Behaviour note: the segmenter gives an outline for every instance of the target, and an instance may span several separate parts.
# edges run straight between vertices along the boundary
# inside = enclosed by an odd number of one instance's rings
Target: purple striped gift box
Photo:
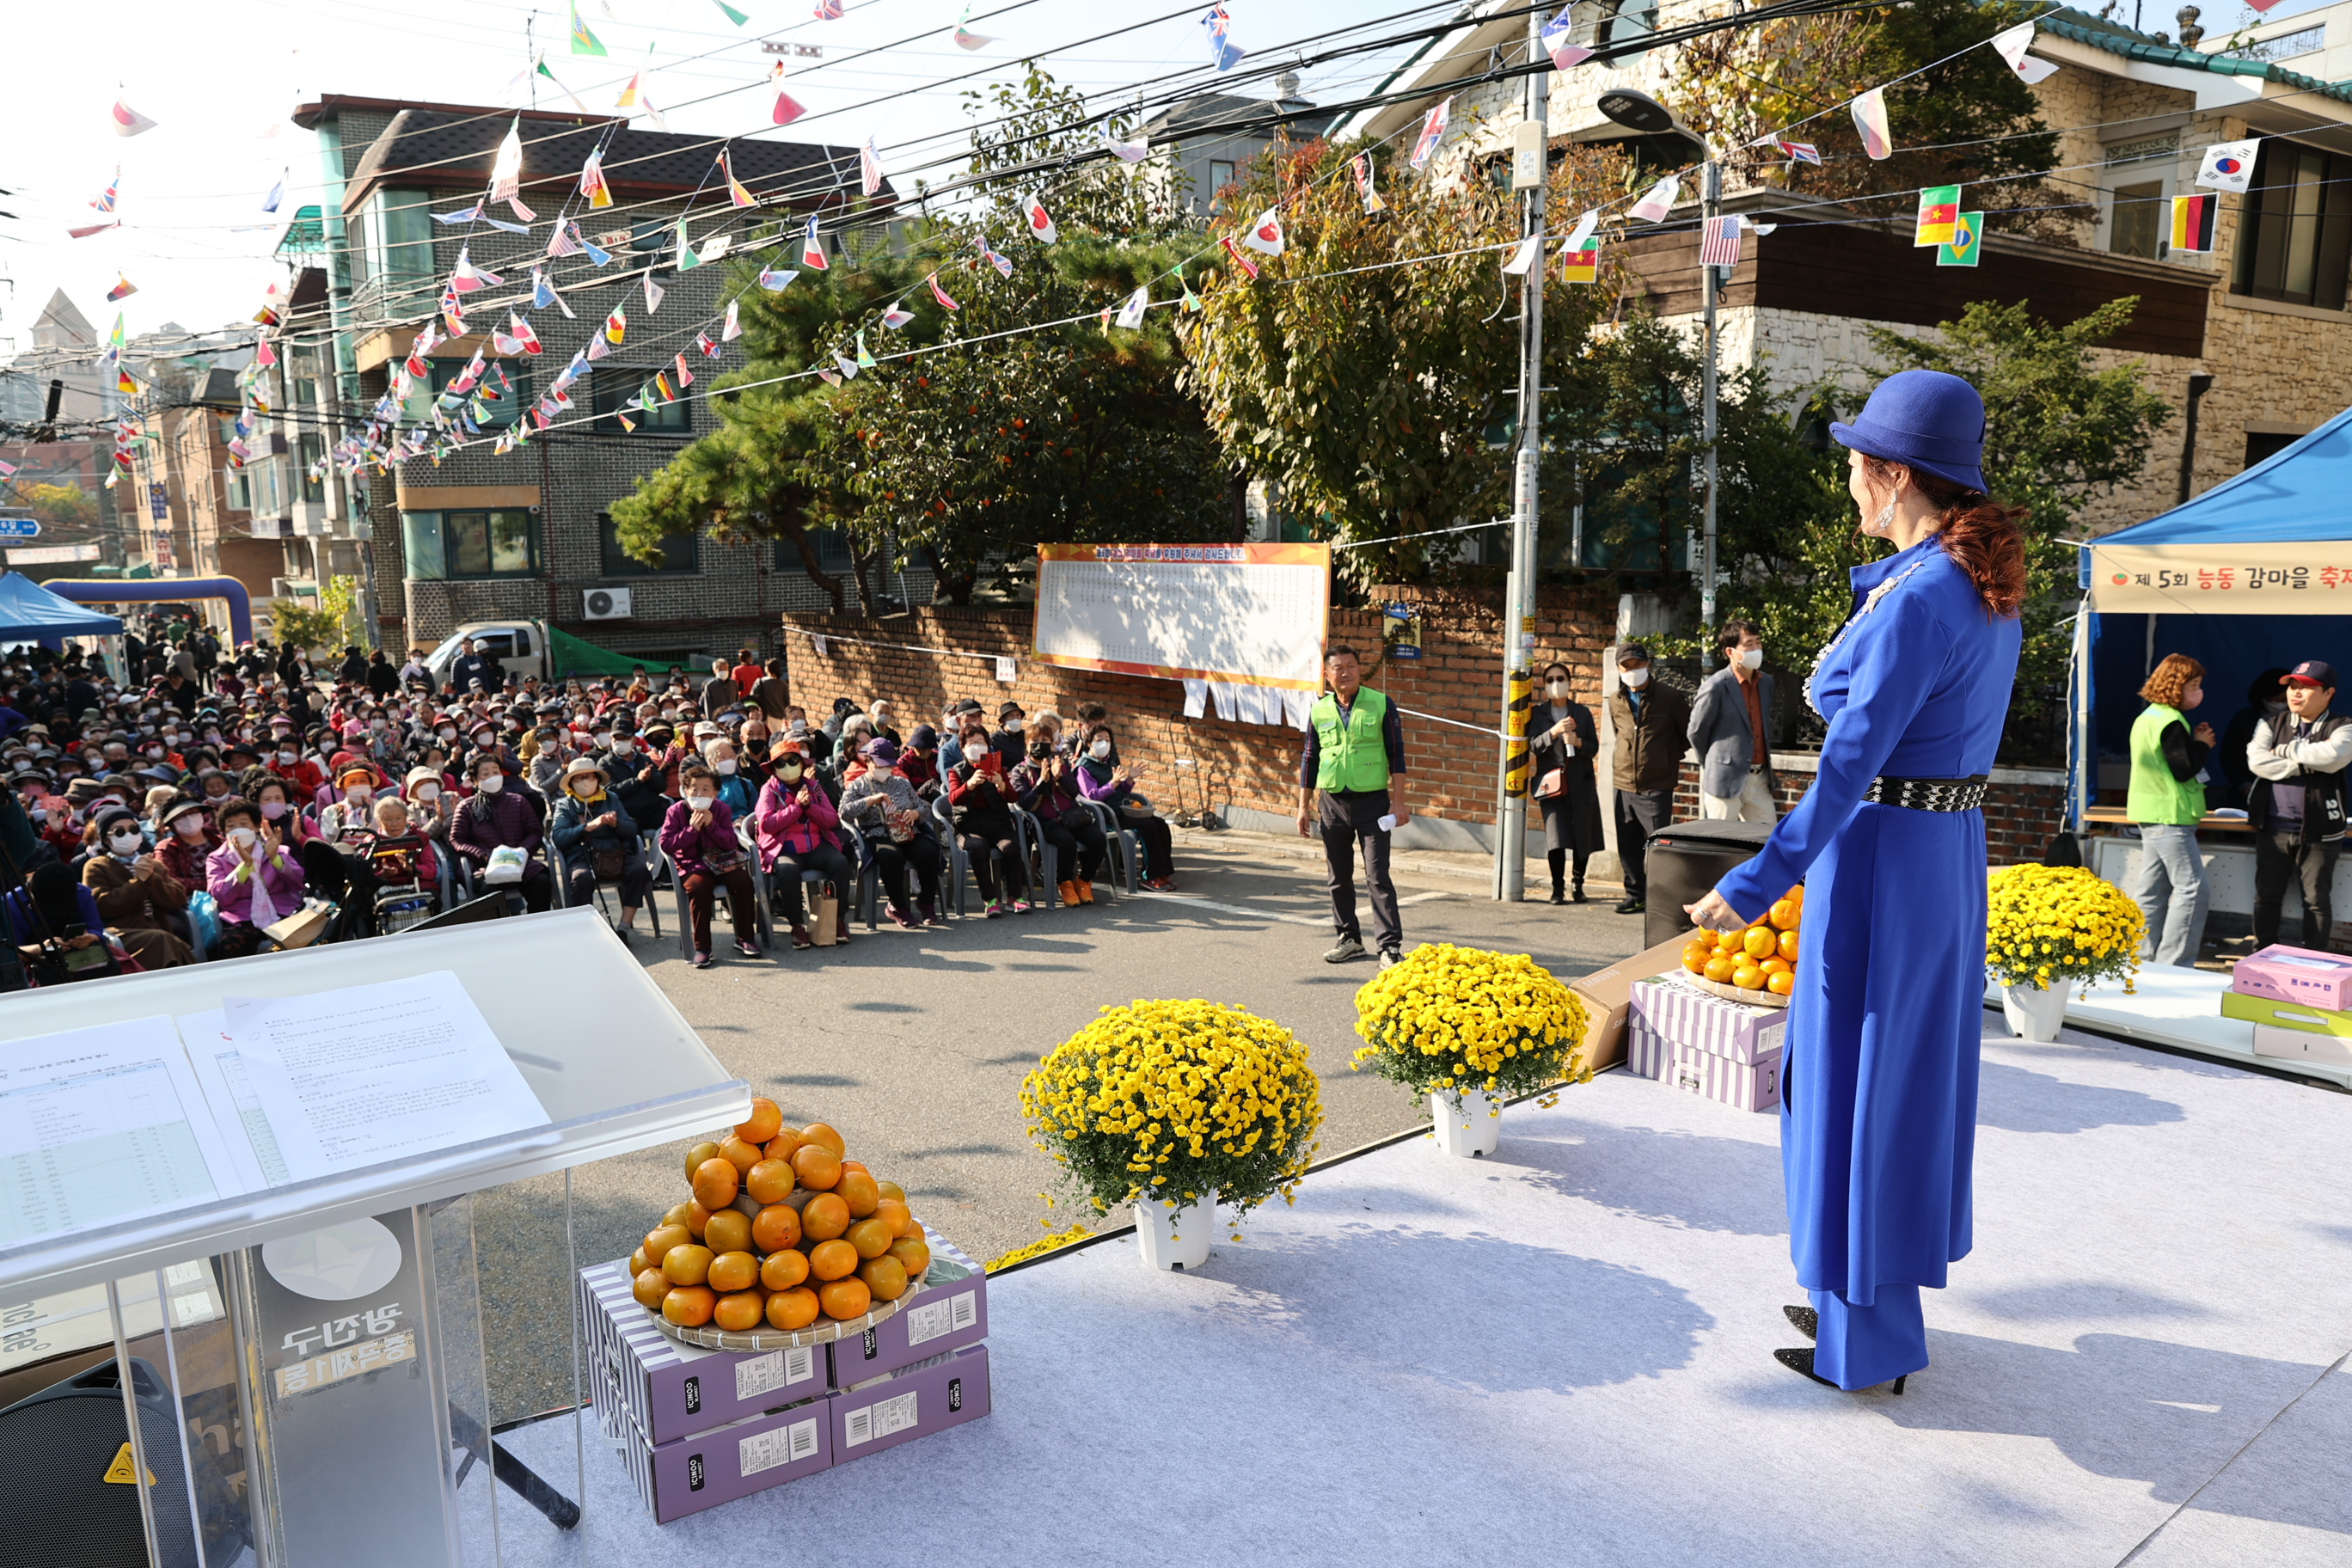
[[[1628,1069],[1747,1111],[1770,1111],[1780,1106],[1780,1050],[1773,1050],[1759,1060],[1748,1063],[1665,1038],[1637,1014],[1629,1020],[1626,1061]]]
[[[1738,1004],[1699,989],[1679,970],[1635,984],[1631,989],[1631,1008],[1657,1033],[1675,1043],[1751,1066],[1779,1053],[1785,1039],[1788,1008]]]

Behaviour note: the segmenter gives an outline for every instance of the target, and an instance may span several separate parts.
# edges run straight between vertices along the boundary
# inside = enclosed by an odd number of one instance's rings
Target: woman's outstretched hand
[[[1704,929],[1720,931],[1735,931],[1744,929],[1749,922],[1737,912],[1717,891],[1711,890],[1695,903],[1684,907],[1695,924]]]

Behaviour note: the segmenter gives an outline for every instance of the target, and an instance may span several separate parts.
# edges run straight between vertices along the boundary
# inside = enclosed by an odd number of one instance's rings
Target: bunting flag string
[[[1949,245],[1954,242],[1954,229],[1958,221],[1961,187],[1958,184],[1923,188],[1918,194],[1914,246],[1917,247]]]
[[[757,204],[756,200],[745,186],[732,174],[730,153],[722,148],[719,156],[719,167],[727,186],[731,205],[738,209],[754,207]]]
[[[1023,195],[1022,204],[1028,232],[1031,237],[1045,245],[1051,245],[1056,242],[1058,236],[1057,226],[1039,198],[1034,194]]]
[[[580,16],[577,0],[572,0],[570,8],[570,48],[572,55],[598,58],[606,58],[609,52]]]
[[[926,278],[926,281],[939,304],[944,309],[951,312],[960,310],[960,304],[948,295],[939,281],[937,273],[933,272]]]
[[[1740,257],[1742,220],[1738,214],[1708,217],[1703,224],[1700,265],[1736,268]]]
[[[1559,277],[1562,282],[1571,284],[1591,284],[1597,280],[1597,266],[1601,245],[1599,238],[1588,233],[1580,239],[1572,233],[1559,257]]]
[[[856,334],[856,363],[860,369],[878,369],[877,362],[872,357],[866,345],[863,330]]]
[[[1593,57],[1594,50],[1571,42],[1575,0],[1571,0],[1540,32],[1539,41],[1549,55],[1557,71],[1564,72]]]
[[[1358,153],[1350,160],[1350,168],[1362,201],[1364,213],[1369,216],[1381,214],[1386,210],[1387,205],[1377,190],[1373,161],[1369,153]]]
[[[845,12],[844,0],[817,0],[814,15],[815,20],[840,20]]]
[[[100,195],[88,204],[100,214],[112,215],[117,211],[121,169],[119,164],[113,177]]]
[[[642,278],[643,288],[648,316],[657,310],[667,290],[656,281],[649,269]]]
[[[265,215],[277,215],[283,199],[287,179],[291,169],[282,170],[278,181],[274,184],[262,204],[261,210]]]
[[[1957,214],[1954,223],[1952,239],[1937,247],[1937,264],[1940,267],[1948,266],[1974,268],[1978,266],[1982,235],[1982,212]]]
[[[1452,100],[1450,96],[1441,101],[1429,111],[1408,161],[1411,167],[1417,171],[1423,168],[1436,151],[1449,126]]]
[[[738,28],[743,26],[750,20],[748,15],[736,9],[725,0],[712,0],[718,7]]]
[[[1874,88],[1853,99],[1849,107],[1853,121],[1862,137],[1866,153],[1872,160],[1884,160],[1891,156],[1893,149],[1883,88]]]
[[[117,135],[122,137],[136,136],[154,128],[158,122],[131,109],[119,97],[111,108],[111,120]]]
[[[2205,150],[2195,183],[2200,187],[2243,194],[2248,190],[2256,163],[2260,137],[2236,142],[2210,144]]]
[[[902,301],[895,301],[884,310],[880,321],[885,328],[894,331],[901,330],[915,319],[913,313],[905,310]]]
[[[1629,210],[1629,217],[1643,223],[1657,223],[1664,220],[1679,197],[1679,178],[1674,175],[1667,175],[1658,180],[1634,206]]]
[[[819,232],[819,218],[813,213],[807,221],[803,237],[802,261],[804,268],[819,271],[829,270],[829,262],[824,252]]]
[[[1503,260],[1501,270],[1506,277],[1527,276],[1543,249],[1546,237],[1539,231],[1524,238]]]
[[[2036,37],[2036,26],[2032,20],[2017,25],[1994,37],[1990,41],[1995,51],[2019,78],[2029,86],[2038,84],[2061,68],[2057,64],[2029,56],[2026,52]]]
[[[2213,248],[2218,203],[2217,197],[2210,194],[2174,196],[2171,200],[2170,249],[2176,254],[2209,254]]]
[[[1822,164],[1822,157],[1815,144],[1777,135],[1771,139],[1773,146],[1780,150],[1791,166],[1799,163]]]
[[[1231,235],[1221,237],[1220,245],[1249,279],[1255,280],[1259,274],[1257,266],[1245,256]]]
[[[1214,68],[1221,74],[1231,70],[1245,58],[1246,52],[1233,43],[1230,35],[1231,18],[1225,5],[1221,3],[1212,5],[1200,20],[1209,45]]]
[[[798,276],[795,270],[764,267],[756,279],[759,288],[769,292],[781,292]]]
[[[106,298],[109,302],[117,302],[133,293],[137,292],[136,287],[127,279],[127,275],[118,273],[118,283],[107,293]]]
[[[870,134],[860,149],[860,168],[861,188],[864,195],[869,197],[879,195],[883,183],[883,174],[875,137]]]

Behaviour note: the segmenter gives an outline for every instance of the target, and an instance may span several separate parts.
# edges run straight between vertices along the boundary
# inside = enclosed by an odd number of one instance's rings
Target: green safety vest
[[[1318,740],[1318,789],[1327,792],[1364,793],[1386,789],[1391,778],[1382,731],[1388,706],[1382,692],[1361,687],[1343,724],[1337,698],[1327,691],[1312,707],[1310,718]]]
[[[2164,758],[2159,738],[2172,723],[2186,721],[2177,708],[2151,702],[2135,721],[2129,737],[2129,787],[2126,810],[2131,822],[2146,825],[2192,825],[2201,820],[2205,808],[2204,785],[2196,780],[2177,780]]]

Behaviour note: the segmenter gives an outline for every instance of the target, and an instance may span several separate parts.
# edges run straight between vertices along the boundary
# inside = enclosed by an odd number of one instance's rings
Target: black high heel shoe
[[[1835,1389],[1839,1387],[1835,1383],[1816,1373],[1813,1369],[1815,1352],[1811,1347],[1792,1349],[1780,1349],[1773,1352],[1774,1359],[1784,1366],[1822,1385]],[[1904,1394],[1907,1374],[1893,1379],[1891,1392],[1898,1396]]]
[[[1810,1341],[1818,1341],[1818,1312],[1810,1307],[1790,1305],[1783,1308],[1784,1314],[1793,1326]]]

